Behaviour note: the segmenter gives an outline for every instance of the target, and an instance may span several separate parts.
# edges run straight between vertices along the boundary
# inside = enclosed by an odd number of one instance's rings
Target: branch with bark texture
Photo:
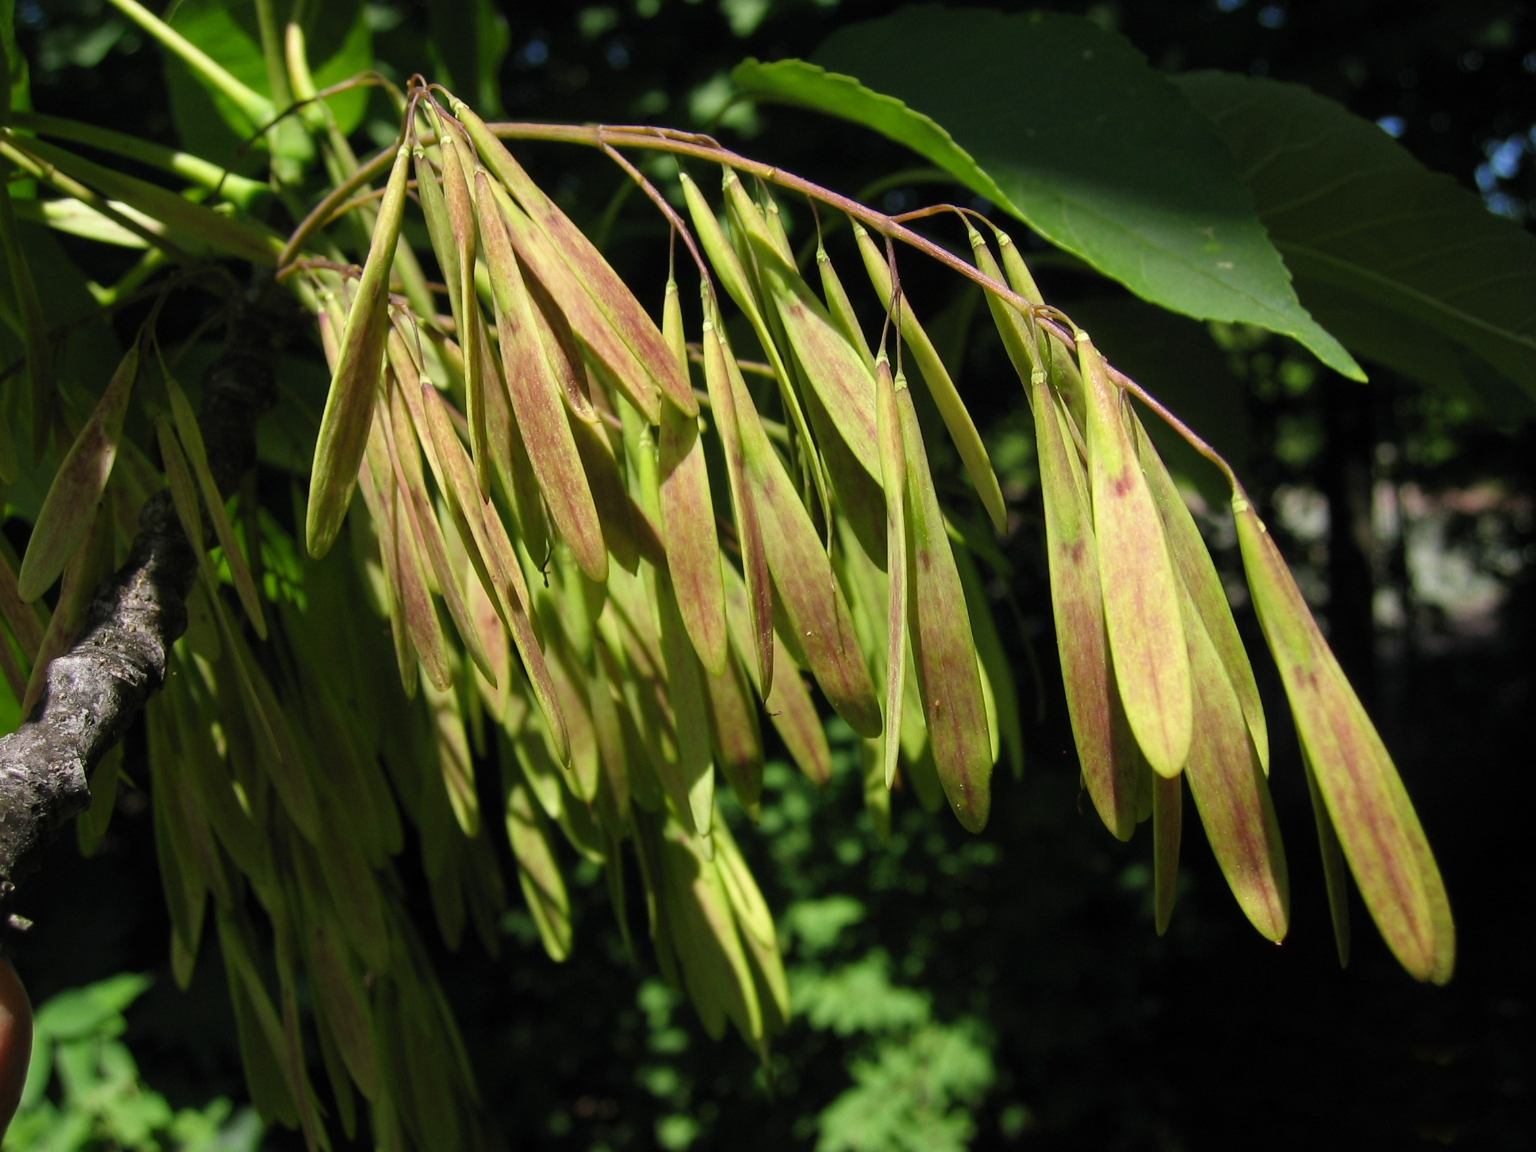
[[[61,826],[89,806],[88,776],[102,756],[122,739],[145,703],[163,685],[169,648],[186,629],[186,602],[196,572],[197,556],[180,525],[167,489],[145,501],[133,546],[123,567],[99,586],[74,645],[48,666],[45,691],[27,721],[0,742],[0,909],[6,908]],[[199,420],[212,473],[221,493],[227,497],[256,461],[256,421],[275,404],[273,318],[249,303],[231,319],[225,349],[205,373]]]

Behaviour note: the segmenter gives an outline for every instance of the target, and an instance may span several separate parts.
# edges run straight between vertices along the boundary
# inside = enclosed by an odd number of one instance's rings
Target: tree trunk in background
[[[1373,450],[1373,397],[1368,387],[1334,376],[1325,381],[1323,396],[1326,441],[1320,478],[1330,512],[1328,576],[1330,595],[1328,608],[1329,640],[1345,672],[1369,711],[1376,705],[1377,681],[1373,604],[1374,592],[1372,510]]]

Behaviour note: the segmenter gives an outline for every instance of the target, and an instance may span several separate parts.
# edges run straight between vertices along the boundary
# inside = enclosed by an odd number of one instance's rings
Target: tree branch
[[[31,872],[59,828],[89,805],[88,775],[105,752],[121,740],[145,703],[163,685],[169,648],[186,629],[186,600],[196,571],[197,557],[181,527],[166,489],[147,500],[140,514],[139,529],[125,566],[99,586],[75,644],[48,667],[45,692],[27,721],[0,742],[0,910],[10,904],[20,882]],[[256,461],[256,422],[275,402],[273,318],[248,303],[231,320],[225,349],[205,373],[199,421],[214,479],[226,497]]]

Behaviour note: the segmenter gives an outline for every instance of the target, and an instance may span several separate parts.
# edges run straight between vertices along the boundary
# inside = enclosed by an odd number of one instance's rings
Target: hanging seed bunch
[[[155,436],[176,514],[188,537],[220,544],[225,574],[204,554],[165,688],[147,708],[154,815],[178,981],[188,982],[212,906],[253,1096],[260,1110],[326,1148],[328,1115],[353,1135],[363,1105],[380,1147],[462,1148],[482,1142],[472,1070],[403,898],[395,863],[413,826],[442,938],[455,949],[470,923],[493,953],[506,894],[491,839],[506,830],[522,897],[550,957],[563,960],[574,943],[559,842],[603,868],[625,939],[627,891],[639,884],[657,964],[718,1038],[730,1023],[761,1052],[791,1011],[772,917],[716,803],[721,785],[757,817],[767,719],[805,775],[824,784],[832,765],[812,686],[862,740],[866,804],[884,829],[895,787],[979,832],[988,820],[993,764],[1023,765],[1016,692],[967,536],[941,506],[924,436],[947,434],[992,529],[1004,532],[1008,514],[982,440],[932,342],[901,292],[892,239],[914,243],[979,282],[1034,415],[1056,638],[1084,783],[1105,826],[1120,840],[1151,819],[1158,931],[1172,914],[1185,783],[1228,884],[1257,931],[1278,942],[1289,925],[1287,866],[1269,790],[1269,732],[1251,667],[1209,552],[1138,414],[1164,417],[1228,475],[1247,582],[1299,732],[1342,956],[1347,951],[1346,871],[1395,955],[1417,979],[1449,978],[1455,939],[1442,880],[1398,774],[1235,475],[1193,434],[1101,358],[1089,336],[1043,302],[1014,244],[967,227],[974,265],[934,247],[889,218],[692,136],[631,129],[570,130],[567,138],[610,146],[661,148],[723,167],[718,202],[683,174],[686,220],[646,183],[700,285],[696,312],[670,274],[653,315],[471,108],[414,85],[397,147],[361,168],[334,134],[326,151],[338,186],[275,258],[286,281],[314,312],[332,374],[306,499],[294,497],[307,554],[288,557],[297,595],[260,595],[250,556],[282,534],[264,511],[230,521],[190,407],[169,372]],[[0,643],[5,675],[30,709],[49,658],[67,648],[85,604],[159,478],[121,429],[142,356],[136,344],[66,454],[18,572],[0,556],[0,606],[26,666]],[[795,260],[773,198],[742,175],[779,182],[850,214],[868,285],[886,318],[873,349],[837,270],[819,247],[814,288]],[[79,835],[90,849],[107,828],[119,769],[110,755],[96,771]],[[443,289],[435,296],[401,225],[415,199]],[[176,217],[197,236],[226,225],[182,202]],[[330,1087],[326,1104],[309,1079],[306,1050],[317,1043]],[[944,427],[924,430],[912,393],[924,388]],[[729,333],[748,330],[767,363],[743,361]],[[62,594],[50,617],[37,599],[62,573]],[[244,625],[218,589],[234,584]]]

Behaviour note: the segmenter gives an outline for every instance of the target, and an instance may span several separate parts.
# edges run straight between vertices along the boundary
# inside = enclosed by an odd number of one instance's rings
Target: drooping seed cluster
[[[338,1117],[354,1132],[360,1091],[380,1146],[462,1147],[478,1137],[472,1076],[392,866],[414,827],[441,933],[456,948],[468,922],[495,951],[505,896],[482,806],[494,794],[529,913],[550,956],[568,955],[573,927],[554,829],[582,857],[604,867],[621,927],[630,884],[640,884],[657,961],[718,1037],[729,1022],[761,1049],[791,1011],[772,918],[716,804],[717,770],[750,816],[759,811],[766,714],[799,767],[824,783],[832,764],[811,684],[862,739],[866,800],[881,827],[898,784],[978,832],[987,822],[993,764],[1023,762],[1016,692],[965,531],[942,507],[905,367],[914,365],[992,528],[1005,531],[1008,512],[982,440],[921,321],[901,294],[893,255],[855,222],[861,259],[887,323],[875,351],[827,252],[818,249],[819,294],[802,275],[771,195],[750,193],[727,162],[720,215],[692,179],[681,178],[688,219],[670,218],[700,267],[700,323],[691,342],[675,276],[666,281],[660,323],[471,109],[415,89],[381,199],[352,203],[369,239],[360,271],[323,232],[292,284],[315,313],[332,376],[303,506],[303,599],[258,596],[256,515],[238,533],[227,516],[187,402],[166,372],[169,411],[156,422],[161,461],[187,537],[203,540],[205,516],[258,644],[230,619],[207,555],[166,688],[147,711],[155,814],[178,979],[189,980],[211,897],[254,1100],[323,1147],[325,1109],[306,1072],[305,991]],[[976,269],[993,283],[988,306],[1033,410],[1055,623],[1067,701],[1087,791],[1108,829],[1123,840],[1151,819],[1158,930],[1172,912],[1185,782],[1238,904],[1264,936],[1283,938],[1290,908],[1285,859],[1267,781],[1270,742],[1255,679],[1210,553],[1128,397],[1132,389],[1039,294],[1016,246],[968,230]],[[1245,495],[1234,487],[1234,510],[1250,588],[1300,732],[1340,918],[1346,862],[1389,945],[1416,977],[1447,979],[1455,946],[1443,885],[1396,772]],[[0,555],[0,605],[36,681],[110,553],[104,501],[140,356],[135,346],[61,465],[17,579]],[[442,313],[402,230],[413,183],[449,307]],[[110,815],[117,763],[98,767],[82,839],[99,838]],[[733,345],[726,306],[741,314],[767,364],[744,362]],[[48,632],[28,605],[63,572],[64,586]],[[248,893],[269,920],[278,993],[256,958],[265,947]]]

